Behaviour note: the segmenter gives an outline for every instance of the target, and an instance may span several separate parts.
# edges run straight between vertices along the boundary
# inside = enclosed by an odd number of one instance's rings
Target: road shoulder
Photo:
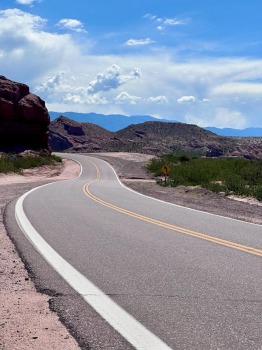
[[[5,206],[12,200],[32,188],[42,184],[42,181],[49,182],[64,179],[74,178],[79,172],[79,166],[75,163],[67,160],[57,174],[57,169],[39,169],[29,172],[27,176],[15,175],[1,175],[0,180],[0,240],[1,244],[0,257],[0,297],[1,305],[0,328],[0,349],[7,350],[50,349],[60,349],[69,350],[80,349],[76,341],[65,327],[60,321],[56,313],[51,311],[49,307],[50,296],[37,292],[37,291],[25,268],[24,264],[19,256],[13,243],[8,236],[4,225],[3,214]]]

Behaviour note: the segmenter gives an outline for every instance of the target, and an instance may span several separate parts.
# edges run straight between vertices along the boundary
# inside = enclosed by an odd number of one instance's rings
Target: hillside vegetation
[[[225,192],[226,195],[231,194],[251,196],[262,202],[262,160],[258,159],[254,160],[250,160],[239,158],[196,158],[186,155],[164,155],[149,162],[148,166],[148,170],[158,176],[162,175],[161,170],[162,166],[168,165],[171,169],[167,182],[167,186],[175,187],[179,185],[192,186],[199,186],[217,192]]]

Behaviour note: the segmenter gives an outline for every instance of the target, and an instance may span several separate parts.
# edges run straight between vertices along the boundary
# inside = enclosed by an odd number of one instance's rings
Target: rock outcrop
[[[37,150],[49,149],[48,138],[50,119],[45,103],[41,98],[31,93],[28,86],[24,84],[12,81],[0,75],[0,151],[10,152],[20,152],[28,149]]]
[[[50,127],[50,135],[49,140],[51,147],[53,151],[59,151],[68,150],[71,152],[95,152],[102,151],[105,149],[111,150],[109,143],[112,133],[104,129],[97,125],[89,123],[79,123],[65,117],[61,116],[51,122]]]

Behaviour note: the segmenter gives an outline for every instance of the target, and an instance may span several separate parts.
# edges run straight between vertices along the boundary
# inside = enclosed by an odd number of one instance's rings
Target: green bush
[[[257,200],[262,201],[262,186],[260,186],[256,188],[254,192],[254,196]]]
[[[249,195],[250,192],[249,189],[246,184],[241,178],[240,176],[234,174],[230,174],[226,180],[225,183],[225,191],[228,195],[228,193],[233,193],[237,195]]]
[[[254,196],[259,200],[261,200],[262,176],[262,160],[250,160],[239,158],[197,158],[174,154],[175,155],[166,155],[152,160],[148,166],[148,170],[158,176],[161,176],[161,167],[164,165],[168,165],[171,169],[167,183],[170,186],[179,186],[177,185],[194,186],[199,185],[212,191],[217,192],[223,191],[227,194],[232,193],[238,195]]]

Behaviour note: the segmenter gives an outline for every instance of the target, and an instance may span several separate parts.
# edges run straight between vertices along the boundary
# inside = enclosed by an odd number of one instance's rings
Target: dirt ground
[[[64,160],[62,165],[58,167],[44,167],[37,169],[25,171],[24,176],[14,174],[0,175],[0,240],[1,244],[0,255],[0,301],[1,305],[0,326],[0,350],[26,350],[57,349],[70,350],[79,349],[78,345],[59,320],[56,314],[49,310],[49,296],[38,293],[28,275],[26,270],[6,232],[3,222],[3,211],[8,202],[32,188],[44,183],[77,177],[79,170],[79,165],[69,160]],[[122,182],[127,186],[141,193],[176,204],[188,207],[255,223],[262,224],[262,204],[252,199],[246,198],[228,198],[221,194],[216,194],[198,187],[192,188],[181,186],[174,189],[157,185],[145,168],[145,164],[152,156],[132,153],[100,153],[92,155],[108,161],[114,167]]]
[[[13,199],[21,195],[32,188],[51,181],[68,179],[76,177],[79,173],[79,165],[69,160],[65,160],[61,166],[57,167],[44,167],[37,169],[26,171],[24,176],[13,174],[4,175],[0,173],[0,240],[1,244],[0,253],[0,344],[0,350],[32,350],[57,349],[72,350],[79,349],[79,346],[59,320],[57,315],[49,309],[49,296],[37,292],[13,244],[9,238],[5,229],[3,221],[3,215],[4,207]]]

